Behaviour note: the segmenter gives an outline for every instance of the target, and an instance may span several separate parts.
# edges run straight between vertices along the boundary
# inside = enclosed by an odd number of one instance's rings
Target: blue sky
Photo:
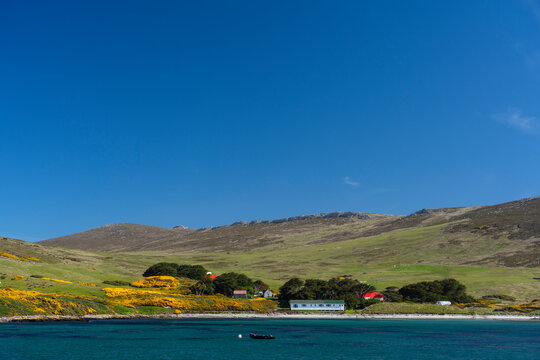
[[[492,204],[540,194],[540,1],[403,2],[315,1],[213,1],[191,2],[163,1],[1,1],[0,7],[0,235],[32,241],[73,233],[109,223],[129,222],[168,227],[181,224],[191,227],[216,226],[242,220],[265,219],[332,211],[359,211],[404,214],[423,208]]]

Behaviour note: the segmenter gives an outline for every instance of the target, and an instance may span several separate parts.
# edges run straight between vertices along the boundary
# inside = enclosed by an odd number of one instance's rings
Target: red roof
[[[247,294],[247,290],[234,290],[233,294],[236,295],[245,295]]]
[[[205,277],[212,279],[216,279],[217,277],[217,275],[206,275]]]
[[[364,294],[361,296],[364,298],[384,298],[384,295],[381,294],[377,292],[368,292]]]

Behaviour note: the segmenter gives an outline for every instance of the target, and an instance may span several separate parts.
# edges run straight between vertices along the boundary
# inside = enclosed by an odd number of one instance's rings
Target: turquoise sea
[[[160,320],[116,320],[80,322],[11,323],[0,325],[0,359],[94,359],[98,360],[177,359],[406,359],[523,359],[540,359],[540,322],[530,321],[395,320],[370,319],[348,320],[228,319],[204,319]],[[248,337],[252,333],[272,333],[276,340],[255,340]]]

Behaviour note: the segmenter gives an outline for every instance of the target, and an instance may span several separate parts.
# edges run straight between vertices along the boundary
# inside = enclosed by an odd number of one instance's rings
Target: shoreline
[[[40,315],[8,316],[0,317],[0,323],[29,322],[77,321],[136,319],[247,319],[344,319],[400,319],[423,320],[495,320],[518,321],[540,321],[540,315],[494,315],[436,314],[314,314],[262,313],[188,313],[184,314],[155,314],[151,315],[137,314],[104,314],[73,316],[67,315]]]

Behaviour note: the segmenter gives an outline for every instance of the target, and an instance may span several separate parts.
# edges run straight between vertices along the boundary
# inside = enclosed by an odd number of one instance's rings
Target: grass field
[[[536,268],[513,268],[492,266],[474,266],[447,264],[456,256],[440,255],[440,244],[446,244],[453,234],[441,234],[439,225],[426,228],[416,229],[365,238],[360,240],[348,240],[334,243],[269,249],[265,251],[174,254],[156,253],[104,253],[46,247],[21,242],[4,251],[16,252],[19,257],[29,255],[46,259],[40,262],[21,261],[0,257],[0,267],[1,287],[7,287],[83,295],[102,296],[103,281],[110,280],[134,281],[141,278],[143,271],[152,264],[163,261],[180,263],[201,264],[217,274],[232,271],[245,273],[251,277],[268,282],[273,288],[277,288],[285,281],[292,277],[327,279],[339,275],[352,275],[357,279],[371,283],[380,289],[390,286],[401,286],[411,282],[442,279],[452,277],[466,284],[470,293],[475,296],[491,294],[507,294],[523,300],[529,300],[540,297],[540,281],[532,279],[540,277],[540,270]],[[463,257],[468,260],[487,245],[478,241]],[[96,287],[43,280],[37,277],[46,277],[74,282],[95,283]],[[430,246],[425,246],[425,238],[434,238]],[[23,275],[24,279],[10,280],[17,275]],[[392,251],[386,250],[391,245]]]
[[[454,278],[465,284],[472,295],[508,294],[524,301],[540,298],[540,264],[540,243],[533,235],[537,233],[537,216],[540,212],[540,198],[481,208],[454,208],[422,212],[405,217],[372,214],[370,219],[350,218],[315,219],[275,223],[241,224],[189,232],[185,237],[170,234],[177,234],[174,230],[128,224],[117,224],[66,237],[80,245],[115,242],[117,248],[125,243],[138,248],[133,252],[104,252],[59,248],[4,238],[0,238],[0,251],[22,257],[37,257],[41,262],[15,260],[0,256],[0,276],[1,286],[85,295],[102,295],[103,280],[135,281],[139,279],[146,268],[158,262],[199,264],[216,274],[233,271],[244,273],[253,278],[263,280],[276,289],[291,277],[328,279],[334,276],[350,275],[359,280],[368,282],[380,289],[421,281]],[[96,287],[47,281],[38,277],[46,277],[74,282],[94,283]],[[10,280],[16,275],[23,275],[24,279]],[[159,240],[162,233],[168,234],[164,241]],[[152,251],[140,250],[152,247]]]
[[[371,283],[379,289],[421,281],[455,278],[466,285],[473,296],[506,294],[525,301],[540,298],[540,262],[540,198],[531,198],[491,206],[450,208],[422,210],[407,216],[372,214],[367,216],[329,217],[315,217],[302,220],[237,223],[227,226],[179,232],[175,230],[125,223],[108,225],[44,242],[45,246],[6,239],[0,242],[0,250],[20,256],[33,256],[42,259],[41,263],[22,262],[0,257],[0,273],[4,273],[3,285],[25,288],[67,290],[83,294],[99,294],[103,280],[136,281],[148,266],[161,261],[202,265],[216,274],[233,271],[244,273],[253,278],[264,280],[275,289],[292,277],[329,279],[334,276],[351,275],[357,279]],[[78,282],[95,283],[97,287],[47,282],[29,275],[38,275]],[[27,276],[22,280],[9,280],[16,275]],[[71,247],[67,249],[54,247],[60,245]],[[105,249],[111,252],[96,252]]]

